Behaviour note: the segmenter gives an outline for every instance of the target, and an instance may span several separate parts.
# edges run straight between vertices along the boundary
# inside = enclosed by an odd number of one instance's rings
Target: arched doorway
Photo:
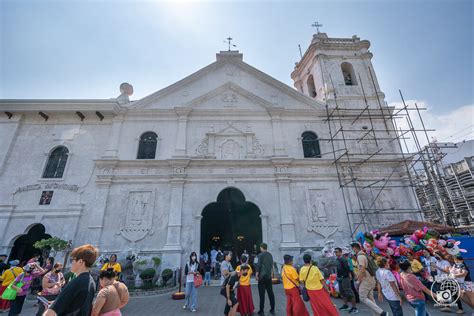
[[[202,211],[201,230],[201,251],[209,251],[214,246],[217,250],[219,247],[223,250],[232,250],[234,254],[241,255],[245,249],[249,253],[256,253],[262,240],[262,227],[259,208],[253,203],[246,201],[245,197],[240,190],[233,188],[226,188],[219,193],[216,201],[207,205]]]
[[[10,253],[9,260],[13,260],[17,259],[21,262],[27,261],[37,254],[41,254],[41,251],[38,249],[33,247],[34,243],[43,239],[47,239],[52,237],[50,235],[45,233],[45,227],[41,224],[36,224],[29,229],[27,234],[21,235],[15,240],[14,245]]]

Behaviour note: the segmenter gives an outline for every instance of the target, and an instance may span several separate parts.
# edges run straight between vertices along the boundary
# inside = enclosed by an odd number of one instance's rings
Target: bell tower
[[[334,92],[336,92],[339,106],[344,107],[365,107],[364,95],[370,107],[375,106],[379,107],[385,96],[380,89],[371,61],[373,54],[369,51],[370,41],[362,40],[355,35],[350,38],[329,38],[325,32],[314,34],[310,45],[299,62],[297,62],[291,75],[296,89],[307,96],[332,105],[334,101]]]

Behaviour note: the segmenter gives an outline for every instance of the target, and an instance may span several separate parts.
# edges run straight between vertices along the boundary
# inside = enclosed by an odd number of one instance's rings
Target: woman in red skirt
[[[239,286],[237,292],[237,299],[239,303],[237,311],[242,315],[249,315],[253,314],[254,308],[250,283],[250,279],[253,272],[251,268],[247,263],[248,257],[242,254],[241,259],[241,264],[235,269],[238,273],[241,269],[243,270],[241,275],[239,279]],[[248,271],[246,271],[242,268],[243,266],[248,267]]]
[[[301,269],[299,275],[300,282],[304,282],[310,301],[311,307],[313,311],[313,316],[338,316],[339,314],[332,302],[328,293],[323,286],[324,282],[324,278],[322,274],[317,266],[313,265],[311,255],[306,253],[303,257],[303,260],[305,264]]]
[[[285,292],[287,298],[287,302],[286,309],[287,316],[309,316],[309,314],[300,295],[299,290],[299,281],[298,274],[296,270],[293,266],[293,256],[287,254],[283,256],[285,264],[282,269],[282,279]]]

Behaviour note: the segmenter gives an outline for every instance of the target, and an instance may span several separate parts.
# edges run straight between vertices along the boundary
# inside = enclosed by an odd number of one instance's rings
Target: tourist
[[[392,311],[393,316],[403,316],[402,301],[397,282],[393,273],[389,270],[390,268],[389,261],[385,258],[381,258],[378,262],[379,269],[376,271],[376,275],[378,294],[378,298],[381,303],[384,296],[387,301]]]
[[[21,314],[24,302],[28,293],[30,287],[33,280],[33,276],[31,274],[36,267],[37,263],[33,261],[33,262],[28,264],[23,267],[23,272],[18,275],[15,279],[12,284],[12,288],[16,290],[18,294],[15,299],[11,301],[10,311],[8,315],[10,316],[17,315]],[[23,283],[23,286],[17,287],[19,282]]]
[[[222,262],[220,266],[221,282],[221,286],[224,282],[225,276],[223,276],[228,274],[224,274],[224,271],[233,272],[234,270],[231,263],[232,257],[232,252],[228,251],[224,251],[223,256],[224,260]]]
[[[185,296],[185,303],[182,309],[190,308],[193,313],[197,311],[197,289],[194,285],[194,280],[195,276],[199,273],[199,265],[197,256],[196,252],[192,252],[189,258],[191,259],[186,263],[185,270],[186,279]]]
[[[421,259],[429,275],[433,278],[436,276],[436,268],[437,260],[435,257],[430,254],[429,250],[425,249],[423,251],[423,256]]]
[[[356,290],[355,281],[357,280],[358,276],[357,260],[356,256],[350,253],[346,254],[344,254],[344,258],[345,256],[347,260],[348,261],[351,272],[351,288],[355,296],[356,303],[360,303],[360,299],[359,296],[357,288]]]
[[[90,269],[97,259],[98,253],[98,249],[89,244],[85,244],[72,250],[70,257],[70,271],[78,275],[64,287],[59,295],[43,316],[50,316],[70,314],[75,315],[89,315],[92,310],[92,303],[95,292],[95,283],[90,273]]]
[[[204,286],[209,286],[211,281],[211,264],[209,259],[205,264],[204,273],[205,271],[204,278],[204,283],[203,281]]]
[[[65,280],[64,276],[62,272],[62,263],[55,263],[51,270],[43,276],[42,281],[42,287],[41,296],[45,298],[45,299],[49,301],[53,301],[59,294],[62,288],[65,284]],[[40,303],[38,309],[37,316],[42,316],[45,309],[45,305]]]
[[[117,255],[115,254],[111,254],[108,262],[103,265],[101,269],[101,271],[111,269],[115,272],[117,282],[120,278],[120,275],[122,271],[122,269],[120,263],[117,262]]]
[[[359,293],[360,301],[370,308],[372,311],[378,315],[384,316],[388,314],[383,310],[376,304],[374,299],[373,292],[376,286],[375,275],[376,270],[373,266],[373,260],[369,259],[367,255],[363,252],[359,243],[356,242],[351,244],[351,247],[355,254],[357,254],[358,278],[357,280],[359,284]]]
[[[324,278],[318,267],[313,264],[311,255],[307,253],[303,255],[304,264],[299,273],[299,279],[306,289],[310,299],[310,303],[314,316],[337,316],[339,314],[332,302],[328,293],[323,287],[324,282]]]
[[[432,292],[425,286],[421,282],[411,271],[411,265],[409,261],[404,261],[399,264],[402,271],[400,275],[401,277],[401,286],[404,292],[406,298],[409,303],[415,310],[415,316],[425,316],[429,315],[426,310],[425,297],[424,293],[425,293],[434,297]]]
[[[100,315],[107,316],[122,316],[120,309],[124,307],[129,301],[129,293],[127,287],[123,283],[116,281],[116,273],[110,269],[102,270],[99,275],[99,281],[101,285],[101,289],[98,294],[92,309],[92,316],[96,316]]]
[[[239,279],[244,273],[248,273],[250,267],[246,264],[242,264],[239,271],[229,272],[228,270],[224,270],[225,277],[224,282],[222,286],[221,293],[226,299],[226,303],[224,311],[224,315],[232,316],[236,315],[239,304],[238,300],[235,296],[235,290],[239,285]]]
[[[433,285],[432,288],[435,294],[438,290],[439,292],[442,281],[448,278],[449,278],[450,268],[451,270],[451,265],[449,261],[446,259],[448,259],[448,255],[440,252],[435,252],[434,254],[437,260],[436,267],[437,274]],[[444,306],[440,308],[440,310],[446,312],[450,312],[451,310],[448,306]]]
[[[286,312],[287,316],[309,316],[309,314],[300,295],[299,288],[299,276],[297,271],[293,266],[293,256],[286,254],[283,256],[284,261],[284,265],[282,268],[282,279],[286,297],[287,299]]]
[[[240,272],[243,266],[248,267],[247,271],[243,271],[240,276],[239,281],[239,285],[237,293],[237,299],[239,303],[237,310],[241,315],[249,315],[253,314],[254,308],[250,283],[251,276],[253,272],[251,268],[248,264],[248,257],[242,254],[241,259],[241,265],[236,267],[236,272]]]
[[[42,268],[45,270],[45,274],[51,271],[53,268],[55,264],[55,261],[54,257],[48,257],[46,260],[46,261]]]
[[[11,282],[16,279],[16,277],[20,275],[23,271],[22,267],[18,267],[19,263],[20,263],[19,260],[13,260],[9,262],[10,268],[4,271],[0,277],[1,284],[0,291],[0,297]],[[9,311],[11,305],[9,300],[4,300],[0,298],[0,313],[6,312]]]
[[[217,273],[216,269],[217,257],[218,252],[217,251],[215,248],[215,246],[212,246],[212,249],[210,253],[211,261],[211,271],[213,275],[216,275]]]
[[[450,277],[455,278],[458,283],[461,290],[466,290],[466,287],[465,282],[470,280],[470,276],[468,276],[469,272],[467,267],[464,263],[464,258],[460,255],[456,256],[454,256],[454,263],[450,268]],[[460,296],[456,302],[458,309],[457,314],[464,314],[463,307],[461,300],[460,294],[452,294],[456,297],[458,295]],[[466,279],[467,276],[467,280]]]
[[[344,258],[342,253],[342,249],[338,247],[334,248],[334,253],[336,256],[338,264],[337,267],[337,279],[339,286],[339,291],[341,296],[343,300],[343,305],[338,309],[342,311],[347,311],[351,314],[355,314],[359,312],[356,306],[355,294],[354,293],[351,286],[351,280],[352,278],[351,273],[350,266],[346,258]],[[349,300],[351,301],[351,308],[347,305]]]
[[[260,303],[258,314],[264,314],[265,292],[266,291],[268,295],[270,302],[270,313],[273,314],[275,313],[275,299],[273,289],[272,279],[273,263],[273,258],[270,252],[268,252],[266,243],[262,243],[260,246],[260,253],[257,258],[258,258],[256,265],[256,278],[258,282],[259,297]]]
[[[2,275],[4,271],[8,269],[9,267],[8,263],[6,261],[8,256],[5,254],[0,254],[0,275]]]

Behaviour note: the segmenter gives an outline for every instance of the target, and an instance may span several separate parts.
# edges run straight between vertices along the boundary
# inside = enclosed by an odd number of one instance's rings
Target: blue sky
[[[322,30],[332,37],[350,37],[355,34],[371,41],[375,71],[389,103],[399,101],[398,89],[402,90],[407,99],[418,100],[428,105],[434,114],[446,114],[473,103],[473,30],[473,1],[332,1],[328,2],[314,1],[269,1],[265,2],[241,1],[200,2],[196,1],[153,2],[135,1],[4,1],[0,2],[0,98],[109,98],[118,96],[118,85],[126,80],[134,86],[135,92],[132,99],[138,99],[177,81],[214,61],[216,51],[227,49],[223,41],[229,35],[234,38],[247,63],[292,86],[290,75],[295,61],[299,60],[298,43],[305,51],[315,30],[309,26],[316,20],[323,24]]]

